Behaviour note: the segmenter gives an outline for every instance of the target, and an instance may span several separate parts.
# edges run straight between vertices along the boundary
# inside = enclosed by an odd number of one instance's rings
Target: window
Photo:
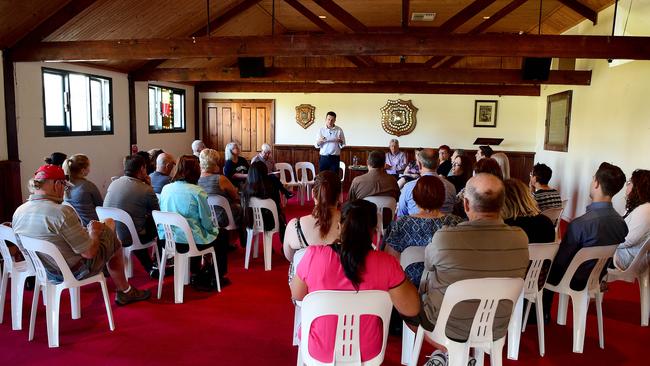
[[[45,133],[45,137],[108,134],[113,134],[112,111],[112,80],[109,78],[61,70],[42,68]]]
[[[185,91],[181,89],[149,85],[148,91],[149,99],[149,133],[182,132],[186,131],[185,124]]]

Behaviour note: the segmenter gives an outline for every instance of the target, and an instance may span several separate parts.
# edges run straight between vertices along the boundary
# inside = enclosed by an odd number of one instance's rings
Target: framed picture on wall
[[[547,96],[547,109],[545,125],[545,135],[544,150],[568,152],[569,131],[571,119],[571,112],[572,90],[567,91]]]
[[[497,108],[498,102],[495,100],[475,100],[474,127],[496,127],[497,115]]]

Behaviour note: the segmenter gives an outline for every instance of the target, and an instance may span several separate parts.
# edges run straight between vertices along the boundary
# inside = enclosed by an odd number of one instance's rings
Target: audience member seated
[[[312,191],[314,199],[315,206],[311,214],[293,219],[288,223],[283,246],[285,257],[292,263],[289,274],[291,280],[296,271],[293,262],[294,254],[298,251],[313,245],[327,245],[332,243],[339,238],[340,230],[340,213],[337,206],[341,192],[341,186],[339,178],[337,174],[331,171],[322,171],[316,177]]]
[[[503,181],[502,171],[495,159],[489,158],[484,158],[478,161],[477,161],[474,167],[474,175],[481,173],[485,173],[494,175]],[[461,217],[466,218],[467,216],[464,210],[464,200],[465,188],[463,188],[457,195],[455,204],[453,209],[453,213]]]
[[[152,188],[149,177],[146,171],[146,162],[141,155],[127,156],[124,160],[124,176],[118,178],[109,185],[104,202],[104,207],[112,207],[122,209],[130,215],[141,242],[147,243],[157,238],[157,230],[151,212],[160,209],[158,199]],[[152,278],[158,277],[158,269],[154,265],[147,249],[132,251]],[[118,221],[117,225],[117,234],[124,247],[132,245],[130,233],[126,226]]]
[[[258,161],[251,165],[247,175],[247,179],[242,191],[242,195],[245,221],[247,227],[252,227],[253,223],[252,209],[250,209],[249,204],[251,198],[267,199],[271,199],[275,202],[278,215],[279,225],[280,241],[283,242],[286,228],[286,219],[281,207],[280,192],[269,176],[266,166],[263,162]],[[271,213],[263,208],[262,215],[264,220],[265,230],[271,230],[274,226],[273,218]]]
[[[283,194],[288,199],[293,198],[293,193],[287,189],[281,182],[278,175],[274,174],[275,170],[275,162],[272,156],[272,149],[270,145],[266,143],[264,143],[261,148],[261,152],[251,159],[251,164],[257,161],[261,161],[266,165],[269,176],[273,182],[273,183]]]
[[[620,244],[616,251],[614,258],[614,264],[618,269],[623,270],[627,269],[639,252],[642,246],[650,233],[650,171],[637,169],[633,172],[631,177],[626,186],[626,211],[624,218],[629,231],[624,243]],[[647,268],[648,261],[644,261],[644,268]]]
[[[194,156],[195,156],[198,158],[202,150],[206,148],[206,147],[203,141],[201,140],[194,140],[191,145],[192,151]]]
[[[449,155],[451,155],[449,146],[445,145],[441,145],[438,149],[438,166],[436,171],[438,175],[444,176],[448,175],[452,168],[452,160]]]
[[[539,164],[539,163],[534,166],[530,176],[530,180],[529,185],[540,210],[543,211],[552,208],[557,208],[562,207],[562,200],[558,191],[548,186],[548,184],[552,176],[552,172],[551,168],[544,164]]]
[[[76,154],[65,160],[63,167],[64,172],[72,186],[65,193],[64,200],[72,205],[81,219],[84,226],[91,221],[98,221],[98,217],[96,212],[95,207],[103,205],[103,199],[96,185],[86,178],[90,171],[90,162],[87,156],[82,154]]]
[[[401,190],[406,183],[416,179],[420,176],[420,172],[419,167],[417,160],[417,154],[422,150],[421,148],[414,151],[415,156],[414,160],[409,162],[404,170],[403,174],[399,175],[398,185]]]
[[[583,247],[605,246],[623,243],[628,232],[626,223],[613,207],[612,199],[621,189],[626,181],[624,172],[617,166],[604,162],[599,167],[592,180],[589,195],[593,202],[586,209],[586,213],[570,222],[564,235],[551,268],[547,282],[554,285],[559,284],[575,254]],[[585,287],[591,270],[594,266],[594,262],[583,264],[575,274],[570,283],[571,288],[579,291]],[[554,293],[549,291],[545,290],[544,302],[545,318],[549,315]]]
[[[507,225],[520,227],[527,234],[529,243],[546,243],[555,241],[555,227],[553,222],[547,217],[541,214],[534,199],[530,194],[528,188],[524,183],[517,179],[508,179],[504,181],[506,194],[505,203],[501,211],[502,217]]]
[[[461,149],[455,149],[452,155],[451,156],[452,168],[447,175],[449,176],[453,175],[453,163],[458,156],[462,156],[465,155],[465,150]],[[470,162],[470,171],[471,169],[471,160]]]
[[[163,188],[161,196],[161,210],[167,212],[174,212],[180,214],[186,219],[195,242],[199,250],[212,246],[215,250],[221,286],[229,285],[230,281],[224,277],[227,273],[227,260],[228,242],[226,232],[220,235],[219,230],[213,223],[209,206],[207,200],[207,193],[197,184],[200,176],[199,159],[192,155],[183,155],[178,159],[176,171],[171,183]],[[212,256],[205,256],[206,261],[203,268],[201,268],[201,257],[194,257],[190,259],[191,284],[199,290],[216,288],[213,263],[209,262]],[[174,227],[174,238],[176,242],[176,249],[181,253],[187,252],[189,248],[185,234],[178,228]],[[158,236],[164,239],[164,231],[161,225],[158,229]]]
[[[405,153],[399,150],[399,141],[396,139],[391,139],[389,143],[389,151],[385,155],[385,165],[386,173],[393,176],[397,179],[399,174],[403,173],[407,165],[407,158]]]
[[[500,167],[502,174],[504,180],[510,179],[510,167],[509,160],[506,154],[502,152],[498,152],[500,153],[495,153],[490,157],[495,160],[496,160],[498,164]]]
[[[63,153],[59,152],[53,152],[49,157],[45,157],[44,160],[45,163],[51,165],[55,165],[61,167],[66,159],[67,159],[67,155]]]
[[[445,199],[440,211],[443,213],[448,214],[452,212],[456,199],[456,193],[454,185],[441,176],[436,174],[437,161],[435,153],[433,149],[423,149],[416,154],[421,176],[434,176],[440,179],[445,188]],[[398,206],[398,216],[417,214],[420,210],[413,199],[413,190],[418,180],[414,180],[405,184],[400,195]]]
[[[244,157],[239,156],[240,152],[239,144],[235,142],[231,142],[226,145],[225,152],[225,161],[223,171],[224,175],[229,179],[230,179],[234,186],[240,189],[246,182],[249,167],[248,163]]]
[[[467,279],[494,277],[524,278],[529,260],[527,235],[519,228],[506,225],[500,217],[505,195],[503,181],[491,174],[479,173],[468,181],[463,204],[470,221],[460,223],[454,227],[444,227],[435,233],[431,242],[425,249],[425,269],[420,287],[420,293],[423,300],[421,319],[421,325],[431,332],[435,325],[446,289],[455,282]],[[449,338],[463,343],[468,337],[472,321],[478,305],[477,301],[467,301],[459,304],[453,309],[447,324],[446,333]],[[495,339],[505,336],[513,304],[504,302],[498,305],[493,330]],[[447,358],[443,346],[437,345],[438,350],[432,356],[435,365],[446,365]]]
[[[492,148],[488,145],[481,145],[477,151],[475,157],[477,162],[485,158],[491,158],[494,152],[493,152]]]
[[[155,171],[149,175],[152,186],[155,193],[160,194],[163,188],[166,184],[170,183],[171,179],[170,175],[172,171],[176,164],[172,155],[163,152],[157,155],[156,160],[156,171]]]
[[[453,158],[452,168],[449,175],[445,178],[455,186],[456,192],[460,192],[461,190],[465,188],[466,183],[472,175],[472,167],[470,159],[466,156],[461,154]]]
[[[148,151],[139,151],[135,154],[141,156],[144,160],[145,161],[146,173],[148,175],[154,172],[155,170],[154,162],[152,162],[151,157]]]
[[[417,180],[413,193],[413,199],[420,211],[412,215],[403,216],[390,224],[384,240],[386,244],[385,251],[399,259],[402,252],[410,246],[419,246],[424,247],[429,244],[434,233],[444,226],[453,226],[463,221],[459,216],[442,214],[440,210],[445,198],[445,187],[439,178],[431,176],[423,176]],[[419,285],[424,267],[424,263],[416,263],[408,266],[405,271],[410,281],[415,285]]]
[[[26,202],[17,209],[13,216],[12,226],[15,234],[48,241],[58,248],[74,276],[80,280],[98,274],[106,267],[117,289],[115,302],[119,305],[125,305],[134,302],[148,299],[151,295],[147,289],[143,291],[129,285],[125,275],[121,243],[115,234],[114,221],[108,220],[104,223],[92,220],[85,229],[80,223],[73,209],[62,204],[65,189],[69,186],[62,169],[55,165],[44,165],[39,168],[29,183],[31,194]],[[41,258],[51,280],[61,282],[63,278],[55,263],[47,256]]]
[[[151,161],[152,164],[156,164],[158,156],[164,153],[165,152],[161,149],[159,148],[155,148],[148,150],[148,151]]]
[[[202,150],[199,156],[201,174],[197,184],[209,195],[219,195],[227,198],[230,205],[231,211],[236,224],[241,228],[241,224],[243,215],[243,210],[241,206],[239,194],[236,187],[223,175],[219,174],[219,168],[218,164],[219,156],[217,150],[207,148]],[[216,207],[217,221],[220,227],[224,227],[228,225],[228,218],[224,210]]]
[[[382,153],[378,151],[372,151],[368,156],[367,162],[368,168],[368,172],[353,179],[348,194],[348,200],[352,201],[357,199],[361,199],[372,196],[389,196],[398,199],[400,194],[399,188],[395,179],[384,170],[385,159]]]
[[[405,275],[396,259],[383,252],[374,250],[372,246],[372,235],[377,223],[376,207],[372,203],[361,200],[349,201],[343,209],[341,217],[341,240],[331,245],[308,247],[304,256],[291,283],[291,291],[293,300],[302,300],[308,293],[321,290],[343,290],[352,291],[375,290],[387,291],[397,311],[406,318],[415,317],[418,313],[420,308],[416,289],[410,282],[405,280]],[[323,317],[314,321],[309,335],[310,352],[317,361],[328,363],[332,361],[337,320],[330,317]],[[361,361],[366,361],[378,355],[382,347],[383,332],[380,318],[367,316],[360,319],[360,345]]]

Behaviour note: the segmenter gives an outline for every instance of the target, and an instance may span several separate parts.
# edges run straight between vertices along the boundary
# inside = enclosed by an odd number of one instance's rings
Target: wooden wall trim
[[[0,176],[4,177],[0,181],[0,202],[3,202],[0,206],[0,222],[11,221],[14,212],[22,203],[22,198],[20,174],[20,161],[15,161],[6,160],[4,161],[0,161]]]
[[[2,56],[4,88],[4,98],[6,118],[6,126],[8,159],[12,161],[19,161],[19,156],[17,130],[15,94],[14,64],[11,59],[9,54],[10,50],[3,50]]]

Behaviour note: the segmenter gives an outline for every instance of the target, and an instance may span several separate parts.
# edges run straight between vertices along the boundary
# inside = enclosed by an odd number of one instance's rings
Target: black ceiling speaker
[[[544,81],[548,80],[549,76],[552,58],[536,58],[528,57],[524,59],[522,69],[522,80],[540,81]]]
[[[243,78],[261,77],[265,76],[265,72],[264,57],[239,57],[238,60],[238,65],[240,72],[240,77]]]

